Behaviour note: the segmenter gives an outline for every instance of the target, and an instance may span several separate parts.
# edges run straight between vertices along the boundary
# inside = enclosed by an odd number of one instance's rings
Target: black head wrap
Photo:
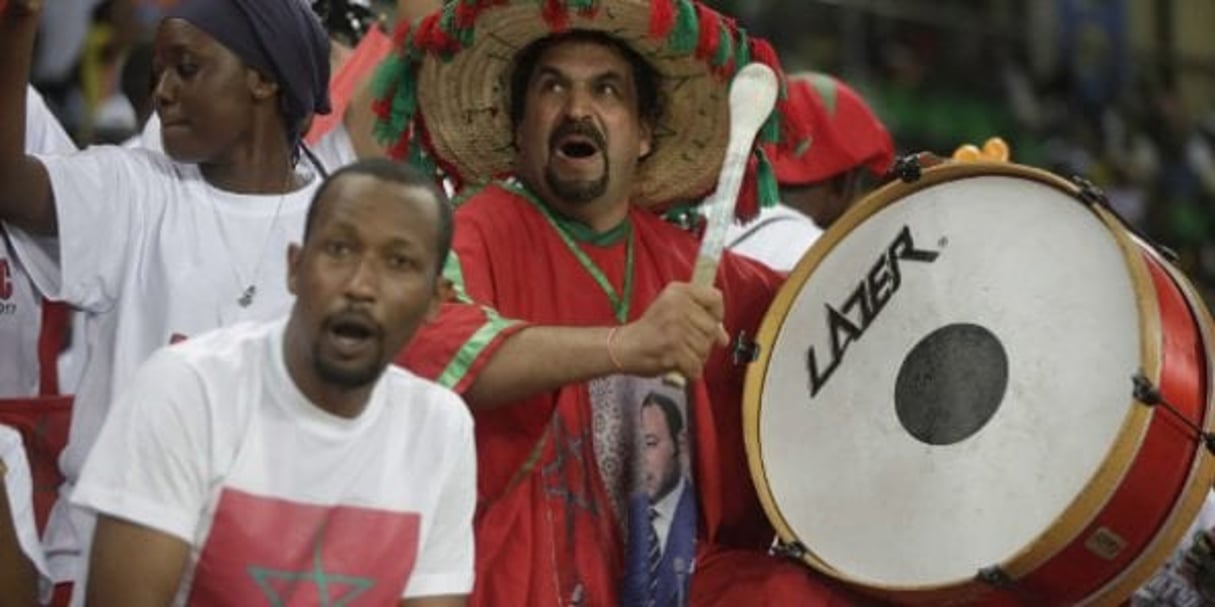
[[[328,86],[330,74],[328,36],[318,20],[304,0],[182,0],[166,13],[166,18],[181,18],[213,37],[243,60],[248,65],[274,79],[280,87],[284,115],[293,152],[298,146],[302,133],[296,132],[311,114],[327,114],[330,110]]]

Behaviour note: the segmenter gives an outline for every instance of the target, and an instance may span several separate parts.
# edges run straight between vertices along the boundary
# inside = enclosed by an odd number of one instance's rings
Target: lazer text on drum
[[[860,338],[872,324],[902,283],[900,261],[931,263],[935,261],[941,252],[916,248],[910,228],[904,225],[899,233],[873,264],[865,276],[860,277],[855,288],[847,297],[839,308],[826,304],[826,325],[831,347],[830,362],[820,370],[818,355],[813,345],[809,348],[807,359],[810,378],[810,396],[814,397],[825,385],[841,363],[850,344]]]

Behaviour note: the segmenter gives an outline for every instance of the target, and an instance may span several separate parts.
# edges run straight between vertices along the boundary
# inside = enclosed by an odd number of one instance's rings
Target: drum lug
[[[778,537],[774,541],[770,551],[773,556],[804,562],[804,557],[808,551],[806,547],[799,541],[786,542]]]
[[[1100,206],[1104,208],[1109,208],[1108,199],[1103,190],[1085,178],[1078,176],[1072,176],[1071,180],[1080,190],[1079,196],[1082,202],[1090,206]]]
[[[1014,580],[999,565],[994,565],[979,570],[976,575],[976,580],[980,582],[996,588],[1009,588],[1014,584]]]
[[[1133,384],[1133,397],[1142,403],[1149,406],[1154,406],[1160,404],[1163,400],[1160,393],[1148,378],[1140,372],[1132,378]]]
[[[905,183],[912,183],[918,181],[922,175],[922,166],[920,158],[918,154],[910,154],[897,159],[894,165],[890,170],[890,174]]]
[[[749,339],[746,331],[740,331],[732,349],[732,357],[735,365],[745,365],[753,362],[758,359],[762,347],[757,343]]]
[[[1215,433],[1207,432],[1187,418],[1170,403],[1164,399],[1158,388],[1142,373],[1137,373],[1133,378],[1133,397],[1138,401],[1148,407],[1155,407],[1160,406],[1188,427],[1203,444],[1209,453],[1215,455]]]
[[[1157,252],[1169,262],[1175,264],[1178,260],[1178,254],[1171,249],[1157,243],[1129,222],[1110,205],[1107,196],[1102,189],[1083,177],[1073,175],[1071,180],[1080,190],[1079,197],[1082,202],[1091,207],[1098,206],[1111,214],[1128,230]]]

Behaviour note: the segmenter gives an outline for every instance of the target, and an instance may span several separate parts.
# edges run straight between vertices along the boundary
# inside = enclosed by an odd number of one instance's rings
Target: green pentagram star
[[[323,607],[343,607],[349,604],[356,598],[374,586],[375,579],[330,573],[325,571],[321,554],[324,531],[323,525],[315,538],[313,546],[313,567],[305,571],[278,570],[251,565],[247,567],[247,571],[273,607],[285,607],[286,603],[270,583],[273,580],[283,580],[289,582],[289,588],[293,588],[300,582],[316,584],[319,598]],[[350,586],[346,593],[337,597],[330,598],[330,587],[343,584]]]

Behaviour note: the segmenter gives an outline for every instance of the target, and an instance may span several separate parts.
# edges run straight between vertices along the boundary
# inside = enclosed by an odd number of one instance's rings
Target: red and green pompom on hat
[[[807,185],[823,181],[850,170],[864,167],[880,177],[889,170],[894,160],[894,144],[889,132],[864,101],[852,88],[830,75],[813,72],[804,72],[789,76],[787,81],[788,111],[803,118],[798,123],[804,131],[787,135],[786,145],[767,149],[778,182],[783,185]]]
[[[414,23],[404,24],[394,33],[395,49],[379,68],[374,85],[377,137],[389,147],[389,155],[453,179],[460,188],[511,174],[515,155],[510,110],[510,79],[517,53],[539,39],[574,30],[600,31],[612,35],[647,59],[659,77],[663,114],[654,130],[654,151],[639,165],[632,201],[658,212],[699,200],[715,187],[728,141],[728,86],[737,69],[753,61],[761,61],[781,74],[775,51],[765,40],[751,37],[730,18],[691,0],[449,0],[442,9]],[[759,204],[775,204],[778,195],[774,175],[758,144],[750,168],[750,189],[739,196],[738,215],[744,219],[758,213]],[[788,101],[782,91],[777,107],[757,139],[780,148],[783,131],[801,132],[801,128],[783,123]]]

